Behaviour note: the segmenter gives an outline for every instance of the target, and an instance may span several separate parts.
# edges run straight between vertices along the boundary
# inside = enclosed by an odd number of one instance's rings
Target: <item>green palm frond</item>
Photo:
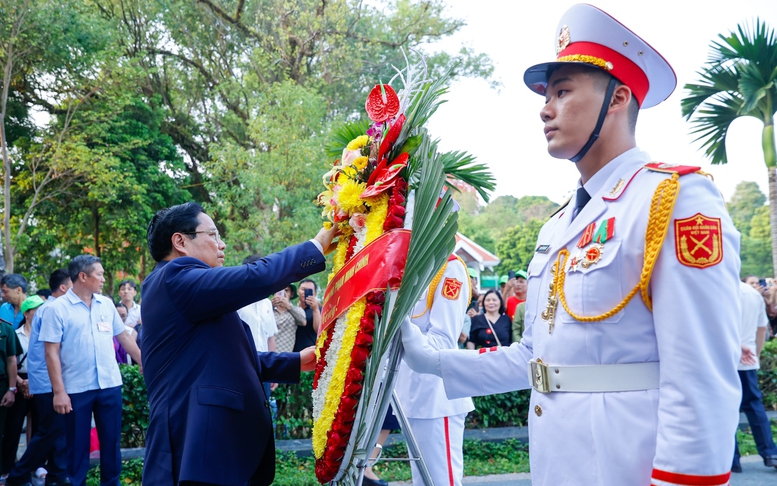
[[[720,41],[713,43],[709,59],[710,64],[717,64],[744,59],[755,60],[767,67],[777,65],[777,52],[773,49],[777,42],[777,37],[774,30],[769,27],[758,17],[752,26],[737,25],[737,32],[732,32],[728,35],[719,35]]]
[[[326,155],[335,159],[340,157],[347,144],[357,137],[366,133],[370,126],[369,121],[363,119],[357,121],[345,123],[334,129],[330,135],[325,147]]]
[[[773,156],[774,139],[769,135],[777,105],[777,33],[759,18],[751,25],[738,25],[736,30],[727,35],[720,35],[718,41],[713,42],[707,65],[699,73],[700,80],[696,83],[684,85],[687,92],[681,103],[682,115],[692,123],[692,133],[697,135],[696,141],[701,141],[706,156],[710,158],[712,163],[727,163],[726,148],[726,137],[732,121],[740,116],[754,116],[764,123],[763,141],[766,166],[774,165]]]
[[[726,94],[716,96],[714,103],[707,103],[697,111],[697,116],[693,123],[694,128],[691,133],[699,136],[694,141],[702,141],[702,147],[705,151],[705,155],[710,158],[713,164],[727,164],[726,145],[726,136],[731,123],[740,116],[740,112],[743,102],[741,98]]]
[[[761,69],[754,63],[750,63],[742,66],[739,70],[741,74],[739,82],[739,89],[745,101],[741,109],[743,115],[749,114],[758,107],[760,101],[766,97],[769,91],[773,89],[775,82],[764,77]]]
[[[681,100],[682,115],[688,120],[698,108],[710,98],[721,92],[736,93],[739,88],[739,77],[737,72],[734,67],[726,66],[714,66],[705,71],[697,72],[701,78],[699,84],[686,84],[683,88],[689,91],[689,95]]]
[[[474,156],[465,152],[457,151],[440,154],[445,174],[451,179],[459,180],[468,184],[476,189],[485,202],[489,202],[489,195],[487,191],[493,191],[495,188],[495,178],[486,165],[481,163],[477,163]],[[458,190],[455,186],[448,184],[448,186]]]

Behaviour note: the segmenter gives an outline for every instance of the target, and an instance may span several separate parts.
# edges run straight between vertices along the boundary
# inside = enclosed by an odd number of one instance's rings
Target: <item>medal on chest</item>
[[[613,238],[615,227],[615,216],[602,221],[598,225],[594,223],[589,224],[583,232],[576,246],[580,250],[577,256],[572,257],[569,261],[569,265],[567,269],[567,273],[578,271],[578,266],[586,269],[596,264],[600,261],[605,250],[605,242]]]

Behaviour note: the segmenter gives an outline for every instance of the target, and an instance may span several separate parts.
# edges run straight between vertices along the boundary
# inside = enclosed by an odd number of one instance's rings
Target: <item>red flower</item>
[[[373,338],[369,333],[362,332],[357,335],[355,342],[355,346],[367,347],[373,344]]]
[[[363,387],[361,383],[351,382],[346,384],[344,391],[344,395],[353,396],[357,396],[359,395]]]
[[[349,244],[346,255],[346,261],[350,259],[353,255],[355,247],[358,241],[356,236],[352,234]]]
[[[365,108],[369,116],[374,122],[381,123],[393,117],[398,113],[400,105],[399,99],[396,93],[390,85],[385,85],[381,84],[375,86],[370,93],[365,103]]]
[[[385,162],[384,157],[392,148],[399,136],[403,125],[405,121],[405,115],[401,114],[388,131],[380,146],[377,160],[380,162]]]
[[[368,348],[363,347],[355,346],[352,351],[351,356],[352,364],[350,365],[357,367],[362,368],[366,362],[370,352]]]

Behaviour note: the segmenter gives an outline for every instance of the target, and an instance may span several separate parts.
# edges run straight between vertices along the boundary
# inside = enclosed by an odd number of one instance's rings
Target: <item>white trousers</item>
[[[447,417],[428,419],[417,419],[407,418],[424,460],[430,473],[435,486],[461,486],[463,474],[463,435],[466,413]],[[413,482],[413,486],[424,486],[424,482],[414,460],[411,464]]]

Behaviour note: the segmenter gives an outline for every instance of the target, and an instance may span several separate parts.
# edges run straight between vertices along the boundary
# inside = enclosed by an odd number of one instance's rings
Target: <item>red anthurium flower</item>
[[[379,150],[378,161],[382,161],[385,155],[389,152],[399,136],[403,125],[405,121],[405,115],[401,114],[388,131],[380,146]]]
[[[368,97],[365,104],[365,109],[369,116],[374,122],[381,123],[396,115],[399,111],[400,102],[396,93],[390,85],[379,84],[375,86]]]
[[[367,188],[359,197],[366,198],[377,196],[395,185],[399,174],[407,165],[408,157],[408,153],[402,153],[393,161],[386,166],[377,168],[370,177]]]

